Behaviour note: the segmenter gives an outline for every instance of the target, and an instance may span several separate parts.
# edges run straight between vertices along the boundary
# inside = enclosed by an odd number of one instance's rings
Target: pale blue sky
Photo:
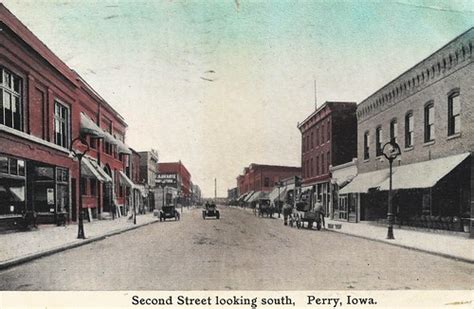
[[[314,78],[316,78],[318,104],[331,100],[360,102],[388,82],[466,30],[474,25],[474,1],[249,1],[242,0],[200,1],[31,1],[3,0],[4,4],[55,53],[80,74],[118,111],[124,116],[128,124],[127,143],[137,150],[158,149],[162,161],[182,161],[192,173],[193,181],[201,186],[205,195],[213,195],[214,176],[218,179],[218,195],[223,196],[228,188],[235,186],[235,178],[249,162],[300,166],[300,134],[295,125],[314,110]]]

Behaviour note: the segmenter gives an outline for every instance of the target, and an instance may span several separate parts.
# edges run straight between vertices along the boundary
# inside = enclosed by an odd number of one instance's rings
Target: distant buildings
[[[172,199],[178,199],[178,201],[184,205],[188,205],[191,203],[192,193],[192,188],[191,175],[187,168],[183,165],[181,161],[176,162],[164,162],[158,164],[157,180],[157,184],[163,187],[167,187],[176,189],[176,191],[172,190],[170,191],[174,192],[171,196]]]

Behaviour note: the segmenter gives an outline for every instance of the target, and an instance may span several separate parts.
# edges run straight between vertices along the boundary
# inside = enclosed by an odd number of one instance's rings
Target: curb
[[[360,238],[381,243],[399,247],[411,250],[425,253],[442,257],[452,259],[454,260],[471,264],[474,264],[474,260],[469,258],[461,257],[445,253],[437,252],[406,245],[394,243],[387,241],[366,236],[352,234],[347,232],[338,231],[326,228],[325,230],[330,232],[343,234],[346,235],[358,238]]]
[[[159,222],[159,220],[154,220],[149,222],[117,230],[114,230],[99,236],[97,236],[83,240],[77,240],[71,243],[67,243],[67,244],[35,253],[20,257],[11,259],[0,263],[0,270],[3,270],[41,258],[74,248],[82,246],[98,241],[103,240],[109,237],[133,230],[149,225]]]
[[[399,247],[410,250],[421,252],[454,260],[471,264],[474,264],[474,259],[467,258],[449,254],[429,250],[415,247],[391,242],[375,238],[371,238],[371,237],[353,234],[346,232],[341,231],[327,228],[324,228],[324,230],[335,233],[338,233],[354,237],[386,244]]]

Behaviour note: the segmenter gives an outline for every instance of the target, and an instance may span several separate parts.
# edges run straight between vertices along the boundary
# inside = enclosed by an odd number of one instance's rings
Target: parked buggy
[[[273,215],[275,212],[275,207],[271,205],[271,201],[269,199],[265,198],[263,199],[259,199],[257,202],[257,208],[256,206],[258,216],[261,217],[265,216],[268,217],[273,217]]]
[[[176,209],[174,205],[168,206],[170,205],[166,206],[163,206],[161,210],[160,211],[160,221],[166,221],[166,219],[174,218],[176,222],[180,220],[180,215],[178,211]]]
[[[202,212],[202,215],[203,219],[206,219],[206,217],[215,217],[216,219],[220,219],[220,214],[216,207],[216,206],[213,202],[212,204],[206,203],[205,208]]]

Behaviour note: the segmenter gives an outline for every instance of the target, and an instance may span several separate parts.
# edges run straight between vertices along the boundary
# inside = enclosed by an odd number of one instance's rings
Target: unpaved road
[[[282,221],[276,219],[256,218],[251,212],[242,209],[220,207],[221,219],[202,220],[200,208],[185,213],[179,222],[160,222],[88,245],[50,256],[7,270],[0,272],[0,290],[277,290],[390,289],[470,289],[474,286],[473,275],[473,265],[406,249],[326,231],[299,230],[283,226]]]

